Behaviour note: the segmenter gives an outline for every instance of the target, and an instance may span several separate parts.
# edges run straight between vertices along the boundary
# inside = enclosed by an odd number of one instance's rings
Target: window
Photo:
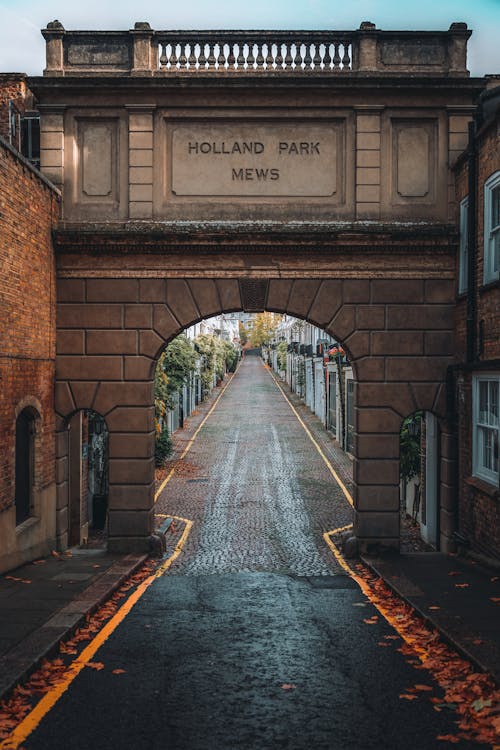
[[[35,448],[34,439],[36,431],[36,415],[30,407],[23,410],[17,418],[16,423],[15,484],[16,525],[20,525],[32,515],[33,509],[33,490],[34,480]]]
[[[500,237],[500,172],[496,172],[487,180],[484,186],[484,199],[485,203],[484,220],[484,267],[483,280],[485,284],[499,278],[499,259]]]
[[[475,378],[474,387],[473,417],[474,421],[474,474],[493,484],[497,485],[499,481],[499,405],[500,375],[482,375]]]
[[[467,291],[468,281],[468,196],[460,202],[460,235],[459,258],[458,292],[461,294]]]

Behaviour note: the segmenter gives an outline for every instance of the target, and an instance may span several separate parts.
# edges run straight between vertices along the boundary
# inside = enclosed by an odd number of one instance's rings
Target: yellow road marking
[[[180,554],[192,528],[193,521],[175,516],[176,519],[185,522],[185,528],[172,555],[159,566],[156,571],[143,581],[118,610],[115,614],[75,660],[71,664],[62,678],[54,687],[50,689],[33,709],[7,738],[0,743],[1,750],[16,750],[36,728],[44,717],[54,706],[66,691],[77,676],[124,619],[154,581],[165,573]]]
[[[220,400],[225,393],[230,384],[232,383],[237,371],[236,371],[230,380],[223,389],[204,418],[199,425],[180,456],[178,460],[183,460],[191,448],[197,436],[217,406]],[[154,499],[155,503],[167,484],[175,473],[175,466],[174,466],[163,481],[155,494]]]
[[[302,419],[285,392],[275,377],[270,368],[266,368],[270,374],[272,379],[275,384],[306,433],[313,444],[345,496],[351,507],[354,507],[353,498],[335,470],[327,457],[307,426]]]
[[[363,593],[384,618],[407,644],[411,645],[422,662],[425,662],[425,652],[417,643],[415,639],[406,632],[399,622],[381,602],[379,595],[374,593],[368,583],[351,568],[330,537],[334,534],[344,529],[336,529],[331,531],[324,533],[323,537],[338,563],[346,572],[358,585]]]

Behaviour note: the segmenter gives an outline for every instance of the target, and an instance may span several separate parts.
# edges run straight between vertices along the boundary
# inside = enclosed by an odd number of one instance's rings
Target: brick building
[[[500,359],[500,287],[499,270],[500,222],[500,87],[494,86],[485,91],[470,130],[469,147],[456,166],[456,184],[460,231],[460,245],[457,269],[456,339],[455,408],[458,440],[458,539],[465,545],[487,556],[500,557],[499,427]]]
[[[3,448],[0,468],[0,571],[47,553],[55,547],[55,425],[54,402],[55,340],[55,265],[51,233],[58,217],[59,194],[52,184],[0,135],[0,261],[2,269],[0,280],[0,308],[2,324],[0,332],[0,444]],[[4,116],[7,110],[6,99],[16,92],[26,93],[24,76],[10,77],[7,95],[1,97]],[[18,102],[26,102],[26,96],[19,95]],[[8,130],[3,117],[3,134]]]

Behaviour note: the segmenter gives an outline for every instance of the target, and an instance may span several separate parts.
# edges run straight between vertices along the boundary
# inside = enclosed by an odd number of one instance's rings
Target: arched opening
[[[400,432],[400,492],[401,514],[401,549],[406,552],[419,552],[439,549],[439,504],[440,429],[438,419],[431,411],[417,410],[403,420]]]
[[[35,453],[36,449],[35,440],[37,429],[37,421],[41,418],[33,407],[25,407],[16,418],[15,467],[15,492],[16,526],[21,524],[34,514],[35,496]]]
[[[108,430],[105,419],[98,413],[90,409],[83,409],[73,414],[69,421],[69,495],[68,538],[70,546],[91,544],[98,545],[106,539],[108,509],[108,465],[109,445]]]

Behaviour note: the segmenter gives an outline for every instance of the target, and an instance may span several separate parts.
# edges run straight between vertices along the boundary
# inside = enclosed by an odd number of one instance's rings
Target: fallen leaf
[[[417,684],[413,687],[418,691],[432,691],[433,689],[432,687],[427,685],[421,684]]]
[[[478,700],[473,701],[471,705],[476,712],[482,711],[484,708],[491,707],[492,705],[492,701],[490,700],[476,699]]]
[[[440,610],[440,607],[436,605],[432,605],[427,609],[432,610]]]
[[[91,567],[95,568],[99,568],[102,566],[99,564],[95,564]]]
[[[460,739],[456,736],[452,735],[448,734],[450,735],[439,735],[435,738],[438,740],[445,741],[449,742],[453,744],[456,744],[460,742]]]
[[[490,600],[495,603],[500,603],[500,597],[490,597]]]
[[[456,576],[460,575],[460,572],[456,571],[451,571],[447,574],[450,576]]]
[[[88,662],[84,665],[86,666],[93,669],[97,671],[104,669],[104,664],[100,662]]]
[[[480,645],[484,642],[480,639],[475,639],[471,642],[475,645]]]
[[[459,584],[455,584],[455,587],[458,588],[465,588],[469,587],[469,584],[467,583],[461,583]]]
[[[47,563],[45,559],[40,559],[38,560],[32,561],[33,566],[34,565],[39,565]]]
[[[281,688],[284,690],[292,690],[296,689],[296,685],[291,683],[285,683],[281,685]]]
[[[61,559],[61,554],[55,550],[52,550],[51,553],[52,556],[58,559]]]
[[[122,674],[126,673],[126,670],[118,668],[113,670],[112,669],[112,674],[117,674],[115,675]]]
[[[418,699],[418,696],[411,694],[400,694],[399,697],[400,699],[404,699],[410,701]]]
[[[21,578],[8,575],[4,577],[6,578],[4,579],[9,580],[26,584],[30,584],[33,582],[30,580]]]
[[[499,580],[500,578],[499,576],[494,576],[490,578],[491,583],[492,582],[495,582]]]

